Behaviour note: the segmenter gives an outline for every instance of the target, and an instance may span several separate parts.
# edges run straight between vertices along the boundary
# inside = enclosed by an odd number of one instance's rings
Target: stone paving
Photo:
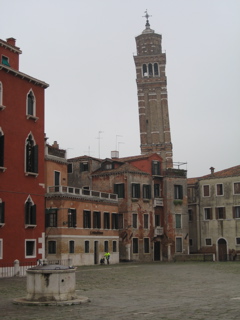
[[[77,273],[76,289],[78,295],[90,297],[91,302],[79,305],[65,306],[34,306],[14,305],[12,302],[14,298],[24,297],[26,293],[26,278],[10,278],[0,279],[0,319],[14,320],[27,319],[35,320],[56,319],[82,319],[87,320],[116,319],[133,320],[137,319],[180,320],[184,319],[213,320],[223,320],[240,319],[240,262],[197,262],[183,262],[181,263],[157,263],[141,264],[129,263],[114,265],[79,267]]]

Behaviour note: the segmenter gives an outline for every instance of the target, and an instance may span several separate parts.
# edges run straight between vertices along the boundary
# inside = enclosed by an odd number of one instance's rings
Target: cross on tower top
[[[150,27],[149,20],[148,21],[149,17],[150,17],[152,16],[148,14],[147,9],[146,10],[144,13],[145,13],[145,16],[142,16],[146,18],[146,25],[144,26],[149,27]]]

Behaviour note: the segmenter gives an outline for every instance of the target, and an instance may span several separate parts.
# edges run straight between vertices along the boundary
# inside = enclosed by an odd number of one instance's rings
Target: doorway
[[[158,241],[154,242],[154,261],[160,261],[160,243],[161,242]]]
[[[222,238],[218,240],[218,261],[227,261],[227,243],[225,239]]]
[[[94,264],[98,264],[99,258],[98,241],[94,241]]]

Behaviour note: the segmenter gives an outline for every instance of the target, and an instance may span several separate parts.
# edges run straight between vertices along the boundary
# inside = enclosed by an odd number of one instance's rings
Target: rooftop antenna
[[[118,137],[123,137],[120,135],[116,135],[116,152],[118,149],[117,150],[118,145]]]
[[[98,144],[99,158],[100,160],[100,143],[101,135],[100,137],[101,133],[105,133],[103,131],[99,131],[98,134],[98,139],[97,137],[98,141],[99,139]]]
[[[124,142],[118,142],[118,150],[116,151],[119,151],[119,146],[120,144],[124,144]]]

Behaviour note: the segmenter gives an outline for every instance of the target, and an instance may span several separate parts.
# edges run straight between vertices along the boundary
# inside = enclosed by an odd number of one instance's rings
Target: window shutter
[[[4,165],[4,135],[0,135],[0,166],[3,167]]]
[[[36,205],[32,205],[31,208],[31,224],[36,225]]]
[[[76,210],[74,210],[72,214],[73,214],[73,227],[76,227],[77,223],[77,219],[75,218],[77,218],[76,214]]]
[[[49,213],[49,209],[46,209],[45,214],[45,227],[49,227],[49,222],[50,218],[49,220],[50,216]]]
[[[34,173],[38,173],[38,145],[35,145],[33,148],[33,171]]]
[[[27,201],[25,204],[25,224],[28,224],[28,210],[29,204]]]
[[[80,172],[83,172],[83,163],[80,163]]]

